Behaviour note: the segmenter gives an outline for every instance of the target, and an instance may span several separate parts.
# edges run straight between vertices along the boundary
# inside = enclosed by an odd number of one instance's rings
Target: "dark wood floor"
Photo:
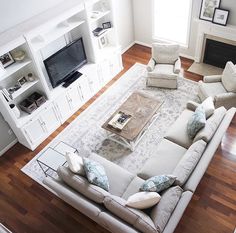
[[[0,221],[15,233],[101,233],[109,233],[107,231],[58,198],[47,190],[25,175],[19,170],[29,161],[69,124],[101,94],[107,88],[136,62],[147,64],[150,57],[150,49],[139,45],[135,45],[123,55],[124,70],[80,110],[76,113],[33,152],[30,151],[19,144],[16,145],[0,158]],[[196,192],[178,226],[175,233],[232,233],[236,224],[236,118],[235,116],[217,151],[215,156],[197,189]],[[203,77],[187,72],[188,67],[192,64],[191,60],[182,57],[182,71],[185,77],[197,81]]]

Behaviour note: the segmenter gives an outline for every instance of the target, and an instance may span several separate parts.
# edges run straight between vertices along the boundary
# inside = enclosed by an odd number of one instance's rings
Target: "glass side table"
[[[67,163],[66,160],[65,156],[64,156],[66,152],[71,152],[73,153],[77,151],[76,149],[70,146],[63,142],[59,142],[54,148],[48,147],[36,160],[37,162],[47,178],[47,176],[54,177],[53,174],[56,173],[57,169],[61,166],[63,166]]]

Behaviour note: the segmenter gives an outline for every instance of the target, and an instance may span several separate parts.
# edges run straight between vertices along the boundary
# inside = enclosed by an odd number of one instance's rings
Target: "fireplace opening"
[[[206,43],[204,57],[203,62],[217,67],[224,68],[226,64],[228,61],[232,61],[235,65],[236,63],[236,46],[213,40],[209,39],[206,39]]]

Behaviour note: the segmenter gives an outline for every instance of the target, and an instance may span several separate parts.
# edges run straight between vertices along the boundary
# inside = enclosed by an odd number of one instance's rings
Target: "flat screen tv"
[[[53,88],[57,87],[59,85],[64,82],[69,81],[70,77],[72,77],[74,72],[85,64],[87,61],[86,55],[82,38],[77,39],[79,40],[74,41],[51,56],[45,60],[44,61],[45,66],[50,80]]]

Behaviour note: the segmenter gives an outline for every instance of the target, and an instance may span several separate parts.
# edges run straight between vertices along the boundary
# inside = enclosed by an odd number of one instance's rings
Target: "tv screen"
[[[70,75],[87,62],[87,60],[84,47],[82,38],[79,39],[71,43],[54,54],[45,60],[44,61],[45,66],[52,85],[53,87],[54,88],[63,82],[69,79]]]

